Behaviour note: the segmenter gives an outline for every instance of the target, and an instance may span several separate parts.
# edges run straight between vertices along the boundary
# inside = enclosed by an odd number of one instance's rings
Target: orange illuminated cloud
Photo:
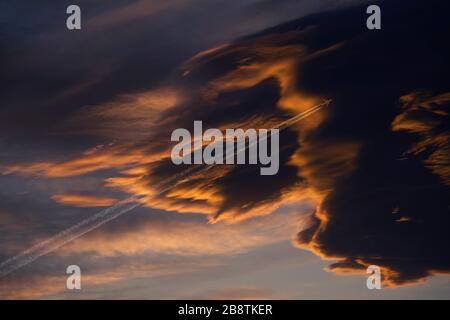
[[[287,214],[280,214],[262,217],[233,225],[227,224],[209,224],[197,221],[158,221],[142,223],[136,229],[113,232],[97,232],[86,236],[68,244],[58,252],[62,255],[93,252],[102,257],[122,256],[136,256],[144,254],[154,253],[181,256],[197,256],[232,255],[246,252],[254,248],[289,240],[293,232],[299,227],[303,227],[302,221],[298,219],[297,213],[292,210]]]
[[[151,163],[161,156],[157,153],[150,154],[146,152],[145,148],[131,145],[118,145],[109,147],[94,153],[90,150],[85,154],[70,160],[55,163],[51,162],[40,162],[28,164],[16,164],[8,166],[3,169],[3,174],[18,174],[36,176],[42,176],[50,178],[61,178],[81,175],[107,169],[118,169],[130,166],[146,164]]]
[[[402,104],[402,112],[392,121],[392,131],[404,131],[416,134],[420,137],[419,141],[412,146],[405,154],[407,155],[419,155],[429,151],[429,154],[424,161],[425,166],[441,178],[444,183],[450,185],[450,132],[438,128],[444,127],[449,115],[445,105],[450,105],[450,93],[446,93],[434,96],[427,94],[416,92],[400,97]]]
[[[69,160],[55,163],[41,162],[26,164],[15,164],[7,167],[3,172],[58,178],[77,176],[108,169],[119,171],[118,175],[106,178],[105,186],[133,195],[145,195],[144,206],[183,213],[199,213],[208,215],[210,222],[224,221],[237,222],[256,216],[268,215],[278,208],[298,202],[314,203],[314,207],[319,207],[325,195],[313,174],[307,173],[309,167],[316,166],[312,162],[306,163],[309,151],[320,154],[322,146],[309,145],[308,136],[325,120],[326,110],[321,110],[290,129],[299,133],[298,143],[303,148],[296,151],[289,162],[289,166],[305,167],[297,171],[297,176],[306,182],[295,186],[278,187],[273,191],[277,196],[263,201],[242,203],[238,206],[223,207],[228,195],[223,190],[223,178],[233,173],[233,166],[219,166],[205,173],[197,173],[173,184],[168,191],[160,193],[158,186],[161,180],[171,176],[180,170],[172,165],[162,177],[159,172],[163,166],[170,163],[170,132],[166,131],[173,127],[192,111],[181,107],[189,98],[181,87],[166,87],[119,97],[115,101],[83,108],[79,114],[71,118],[72,125],[86,126],[81,132],[112,137],[130,135],[131,139],[139,137],[139,133],[150,133],[140,142],[99,146]],[[210,61],[222,56],[231,55],[238,57],[239,63],[226,73],[213,78],[196,90],[206,105],[205,111],[213,112],[217,96],[223,93],[250,89],[269,79],[276,79],[279,98],[273,109],[283,112],[288,116],[294,116],[323,101],[323,97],[314,97],[300,92],[297,81],[302,63],[336,49],[338,45],[316,52],[309,52],[302,45],[290,45],[284,43],[314,30],[308,27],[306,30],[284,34],[275,34],[260,37],[232,45],[226,45],[198,54],[183,66],[186,75]],[[218,124],[218,128],[272,128],[283,120],[267,114],[258,114],[246,119],[238,118],[224,121]],[[352,147],[350,154],[346,145],[325,146],[329,153],[334,149],[333,158],[338,162],[349,160],[355,153],[356,147]],[[69,199],[61,197],[53,197],[57,201],[78,206],[90,204],[86,199]],[[328,180],[335,176],[329,175]],[[111,202],[103,201],[105,205]]]
[[[155,89],[149,90],[131,94],[120,95],[113,100],[98,105],[88,106],[81,109],[77,114],[72,116],[65,124],[66,130],[80,134],[89,134],[117,140],[140,140],[150,136],[154,128],[161,125],[169,120],[165,117],[163,120],[160,115],[165,111],[180,105],[183,101],[184,95],[179,88],[169,87],[162,87]]]
[[[101,198],[93,196],[86,195],[68,194],[58,194],[53,196],[52,195],[52,199],[61,204],[77,207],[106,207],[114,205],[119,200],[112,198]]]

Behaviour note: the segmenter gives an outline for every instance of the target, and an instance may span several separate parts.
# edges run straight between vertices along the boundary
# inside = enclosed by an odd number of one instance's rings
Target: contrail
[[[13,257],[10,258],[0,264],[0,278],[1,278],[33,262],[39,258],[56,250],[68,243],[132,210],[142,205],[149,196],[138,195],[134,195],[117,203],[114,205],[101,211],[63,231],[35,245]],[[208,170],[216,165],[197,165],[181,172],[157,184],[155,188],[160,190],[155,196],[160,195],[175,186],[176,182],[191,175],[193,173]],[[281,123],[272,129],[278,129],[281,131],[291,126],[297,122],[313,114],[331,103],[330,99],[325,101]],[[231,156],[233,156],[248,149],[250,145],[240,149]]]

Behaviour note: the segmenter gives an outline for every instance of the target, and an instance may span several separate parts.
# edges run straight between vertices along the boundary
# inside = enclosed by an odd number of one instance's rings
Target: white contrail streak
[[[118,217],[142,205],[147,197],[142,195],[134,195],[117,203],[114,205],[101,211],[86,219],[59,233],[35,245],[13,257],[8,259],[0,264],[0,279],[18,269],[31,263],[39,258],[52,252],[72,241]],[[160,191],[155,195],[159,195],[174,187],[175,183],[181,179],[187,177],[193,172],[200,172],[209,169],[215,165],[201,166],[194,166],[159,183],[155,187]],[[331,103],[331,100],[327,100],[322,103],[311,108],[281,123],[276,127],[272,128],[281,131],[291,126],[300,120],[309,116]],[[236,151],[238,153],[245,151],[249,146]]]

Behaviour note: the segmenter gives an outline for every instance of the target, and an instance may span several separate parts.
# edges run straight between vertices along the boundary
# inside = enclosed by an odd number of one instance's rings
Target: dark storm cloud
[[[37,156],[38,152],[22,153],[19,147],[0,167],[4,174],[18,174],[51,179],[90,177],[99,171],[108,173],[96,177],[111,190],[134,194],[152,194],[159,180],[174,175],[183,168],[173,166],[168,155],[170,130],[180,127],[191,129],[194,120],[203,120],[205,127],[268,127],[302,111],[326,98],[334,99],[332,107],[282,133],[280,170],[278,175],[270,177],[259,176],[258,168],[249,166],[217,168],[182,181],[171,190],[144,204],[149,207],[177,212],[205,213],[214,219],[223,218],[234,222],[257,215],[267,215],[283,204],[307,200],[318,208],[308,227],[298,235],[298,244],[324,256],[340,259],[329,269],[338,271],[361,270],[370,263],[385,267],[387,280],[395,284],[414,281],[434,272],[444,272],[450,269],[448,253],[448,186],[423,161],[428,155],[407,154],[422,137],[410,132],[393,130],[392,123],[402,111],[400,98],[419,90],[427,90],[434,97],[449,91],[448,41],[447,5],[434,1],[425,4],[415,1],[410,3],[383,4],[383,30],[371,32],[365,28],[365,7],[321,14],[288,23],[195,56],[180,67],[181,62],[200,50],[229,40],[228,35],[240,35],[238,31],[216,38],[208,33],[204,42],[190,39],[205,29],[203,24],[173,29],[177,15],[164,14],[165,6],[159,7],[157,17],[142,20],[142,15],[151,15],[155,8],[137,3],[139,19],[122,19],[116,5],[95,25],[95,14],[90,22],[100,31],[107,24],[111,34],[62,36],[51,27],[45,28],[43,40],[27,39],[26,53],[14,46],[21,54],[6,61],[7,71],[1,80],[8,92],[2,112],[2,127],[9,130],[5,146],[24,137],[30,147],[41,141],[52,152],[59,152],[48,145],[47,133],[60,132],[53,137],[67,154],[69,147],[75,149],[63,157]],[[108,144],[128,129],[127,122],[135,124],[153,138],[139,142],[133,131],[124,144]],[[86,198],[75,197],[78,191],[67,188],[56,199],[71,199],[71,204],[85,205]],[[185,12],[185,19],[204,17],[205,8]],[[225,14],[214,30],[221,30],[234,22]],[[47,56],[43,53],[49,44],[62,49]],[[136,3],[130,3],[127,13],[134,17]],[[116,234],[117,230],[112,227],[105,230],[106,237]],[[431,153],[439,151],[442,145],[433,143]],[[90,196],[107,197],[89,189]],[[56,212],[62,208],[54,204],[49,211]],[[5,79],[12,74],[15,82],[8,83]],[[129,247],[128,238],[124,236],[123,247]],[[208,10],[222,8],[204,4]],[[30,139],[30,133],[44,136]],[[59,190],[50,190],[49,199]],[[142,119],[132,118],[136,111]],[[86,242],[75,251],[88,247]],[[80,151],[96,145],[92,150]],[[81,133],[88,138],[77,137]]]
[[[383,29],[376,32],[365,31],[360,8],[335,14],[326,14],[287,25],[286,29],[303,24],[315,24],[319,26],[319,32],[306,43],[308,47],[320,46],[325,42],[346,41],[344,46],[303,66],[303,75],[299,86],[309,92],[319,93],[334,100],[331,117],[315,135],[314,139],[318,141],[332,137],[351,138],[362,144],[355,169],[337,181],[323,202],[321,224],[316,223],[298,235],[298,242],[322,255],[344,259],[329,268],[336,271],[364,270],[368,264],[383,266],[386,283],[393,285],[417,281],[433,273],[450,271],[450,258],[447,246],[450,240],[447,230],[450,222],[449,208],[450,190],[438,173],[426,165],[426,154],[439,152],[441,171],[448,170],[448,137],[449,129],[448,122],[449,100],[436,98],[449,91],[450,71],[448,60],[450,48],[446,40],[450,27],[445,13],[449,10],[448,5],[438,1],[416,1],[405,3],[383,3]],[[419,116],[428,110],[418,110],[403,118],[406,127],[413,116],[417,125],[424,124],[430,125],[429,118],[442,120],[433,122],[426,137],[413,130],[391,130],[395,116],[404,112],[400,98],[418,90],[431,91],[429,116]],[[430,143],[424,155],[407,153],[416,144],[427,138],[440,143]]]

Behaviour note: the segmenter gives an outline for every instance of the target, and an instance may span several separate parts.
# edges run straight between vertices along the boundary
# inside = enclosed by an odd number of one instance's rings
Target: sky
[[[82,14],[82,30],[70,31],[66,27],[68,1],[12,2],[0,6],[0,193],[0,299],[450,299],[449,166],[450,136],[449,125],[450,87],[447,4],[440,1],[381,1],[382,30],[367,30],[367,1],[233,0],[166,0],[105,1],[78,1]],[[270,128],[329,99],[331,104],[280,133],[280,170],[275,176],[261,176],[255,165],[221,165],[185,176],[188,165],[175,166],[170,160],[171,132],[177,128],[193,129],[193,120],[202,120],[205,128]],[[378,265],[382,270],[383,290],[368,290],[366,283],[368,265]],[[81,266],[82,290],[66,290],[66,269],[70,265]],[[74,226],[85,233],[62,243],[60,233]],[[107,213],[97,228],[85,229],[79,222]]]

